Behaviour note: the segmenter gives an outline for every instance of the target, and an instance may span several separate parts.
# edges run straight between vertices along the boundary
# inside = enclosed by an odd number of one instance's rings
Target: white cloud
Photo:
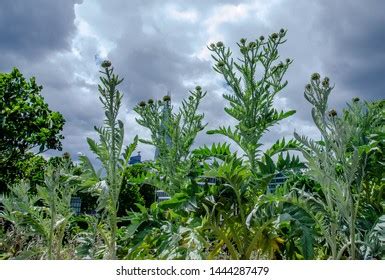
[[[169,6],[167,9],[167,14],[173,19],[180,21],[182,21],[194,23],[198,20],[198,15],[197,11],[193,9],[185,10],[180,10],[175,6]]]

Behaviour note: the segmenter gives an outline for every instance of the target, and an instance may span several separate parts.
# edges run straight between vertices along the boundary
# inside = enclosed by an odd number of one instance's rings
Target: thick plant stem
[[[53,259],[52,255],[53,251],[53,246],[54,230],[56,215],[56,211],[54,203],[52,203],[51,208],[51,217],[50,230],[48,240],[48,259],[51,260]]]
[[[117,225],[117,218],[116,211],[112,211],[114,212],[110,214],[110,225],[111,231],[110,242],[109,249],[110,247],[110,252],[109,259],[113,259],[112,260],[116,259],[116,243]]]

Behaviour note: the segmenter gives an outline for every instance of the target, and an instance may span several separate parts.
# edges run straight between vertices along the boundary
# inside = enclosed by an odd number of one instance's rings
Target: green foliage
[[[14,182],[15,178],[20,178],[20,174],[17,166],[19,162],[28,158],[27,152],[34,148],[38,148],[39,153],[49,149],[56,149],[61,150],[61,141],[64,137],[60,133],[65,122],[63,116],[57,112],[51,111],[41,95],[42,86],[36,84],[35,78],[31,78],[29,81],[25,79],[18,69],[14,68],[11,73],[0,73],[0,191],[5,189],[5,184]]]
[[[220,143],[191,150],[197,134],[204,129],[203,115],[197,111],[205,94],[198,85],[176,112],[172,109],[170,96],[165,96],[162,101],[140,102],[134,109],[139,115],[137,122],[150,131],[151,138],[147,140],[135,137],[133,143],[124,149],[124,124],[117,118],[123,97],[117,88],[123,80],[113,73],[110,61],[103,61],[99,88],[100,97],[105,113],[104,126],[95,127],[100,141],[87,138],[88,145],[102,167],[96,170],[90,159],[83,155],[77,167],[68,153],[46,160],[30,151],[35,145],[42,151],[48,148],[60,148],[61,116],[53,116],[39,94],[41,89],[32,78],[28,83],[16,69],[10,74],[0,74],[1,103],[0,118],[1,131],[8,133],[0,136],[0,180],[15,180],[18,184],[10,184],[10,192],[0,197],[0,259],[174,259],[187,260],[210,259],[385,259],[385,203],[384,180],[385,108],[384,100],[368,103],[355,98],[339,113],[328,108],[328,99],[333,89],[328,78],[321,79],[319,74],[314,73],[305,89],[305,98],[313,105],[312,118],[322,137],[316,140],[295,134],[295,140],[279,139],[269,147],[263,147],[261,139],[272,127],[295,112],[278,111],[274,106],[274,100],[287,84],[283,77],[292,61],[279,62],[278,47],[285,42],[286,30],[280,30],[266,40],[262,37],[249,43],[243,38],[238,44],[241,55],[238,61],[233,60],[231,50],[221,42],[210,45],[215,63],[214,70],[223,76],[230,92],[223,95],[228,102],[225,112],[235,120],[235,127],[223,127],[207,132],[221,134],[236,142],[242,151],[242,155],[232,152],[228,143]],[[138,141],[155,146],[156,156],[155,161],[128,165],[131,154],[135,149]],[[76,196],[82,198],[82,210],[93,214],[75,215],[70,206],[71,197]],[[32,119],[31,107],[49,119],[51,131],[45,131],[47,123]],[[278,173],[290,177],[272,192],[269,185]],[[161,202],[155,201],[155,189],[163,189],[171,195],[170,199]],[[29,136],[19,126],[25,120],[19,116],[25,116],[28,125],[39,122]],[[305,165],[299,157],[289,153],[293,150],[300,150],[307,162],[304,174],[300,171]],[[9,136],[11,131],[21,133],[13,141]]]
[[[22,182],[12,186],[10,195],[4,196],[1,201],[4,206],[4,210],[0,213],[0,217],[12,223],[13,230],[17,236],[22,235],[28,239],[24,243],[25,248],[19,248],[19,252],[15,252],[14,257],[28,258],[63,259],[63,241],[66,230],[70,221],[74,214],[70,206],[71,197],[73,197],[78,190],[79,178],[73,175],[68,161],[66,164],[56,167],[48,166],[44,174],[44,185],[37,186],[37,193],[32,195],[29,191],[31,186],[26,182]]]
[[[305,98],[313,105],[312,116],[315,124],[321,133],[322,139],[318,142],[295,133],[295,138],[303,144],[302,152],[308,163],[308,173],[321,187],[323,197],[317,200],[322,210],[318,212],[321,221],[320,226],[321,231],[331,251],[331,257],[335,259],[341,257],[347,247],[349,247],[349,257],[355,260],[356,256],[357,233],[357,219],[361,200],[360,196],[363,188],[363,183],[368,155],[367,138],[368,127],[375,124],[375,116],[368,110],[367,105],[356,100],[346,109],[340,118],[335,110],[328,111],[328,98],[333,88],[329,85],[329,78],[324,78],[322,82],[318,73],[312,75],[311,82],[305,87]],[[344,226],[348,229],[348,234],[343,230]]]
[[[259,39],[247,43],[245,39],[241,39],[238,45],[241,55],[237,62],[232,58],[232,53],[230,49],[225,47],[222,42],[210,45],[209,50],[213,52],[212,56],[216,63],[214,67],[215,71],[222,75],[232,92],[222,96],[229,102],[229,106],[225,108],[226,113],[237,121],[234,128],[224,126],[214,130],[208,131],[209,134],[222,134],[235,142],[243,151],[249,162],[251,171],[256,175],[262,166],[266,167],[266,161],[270,161],[270,156],[276,153],[280,153],[286,150],[296,148],[296,142],[291,140],[286,144],[284,140],[274,145],[267,153],[263,159],[261,138],[269,129],[280,121],[294,114],[294,110],[284,112],[276,110],[273,104],[275,97],[287,86],[287,81],[283,82],[283,77],[292,61],[288,59],[284,62],[277,63],[279,58],[278,51],[278,47],[285,42],[286,31],[282,29],[279,34],[275,33],[269,37],[267,41]],[[274,165],[267,171],[274,172]],[[266,169],[261,172],[265,173]]]
[[[177,113],[173,113],[173,109],[171,105],[171,100],[169,96],[165,96],[164,101],[154,102],[151,99],[147,104],[143,101],[133,109],[139,114],[140,118],[136,119],[139,124],[149,130],[151,134],[151,140],[140,139],[141,142],[154,146],[157,154],[156,159],[157,165],[153,166],[157,169],[159,177],[163,178],[162,182],[158,181],[156,185],[170,194],[173,194],[181,190],[186,183],[186,177],[190,172],[192,163],[189,159],[191,152],[191,147],[198,133],[203,130],[205,126],[203,122],[204,115],[197,112],[200,103],[206,94],[202,92],[201,87],[197,86],[194,91],[190,91],[190,95],[187,100],[182,101],[181,107]]]
[[[117,119],[119,111],[121,105],[122,95],[117,87],[123,80],[113,73],[113,69],[110,62],[106,61],[103,65],[107,66],[100,72],[104,75],[100,77],[101,83],[98,87],[101,96],[99,98],[104,107],[106,117],[104,122],[105,126],[95,128],[99,135],[99,143],[89,138],[87,140],[90,150],[96,155],[101,164],[106,177],[102,177],[102,171],[96,172],[89,159],[85,156],[80,157],[84,171],[84,184],[90,186],[98,193],[98,210],[103,210],[103,214],[108,222],[108,230],[105,235],[108,249],[105,257],[111,259],[116,259],[116,240],[118,216],[117,217],[119,197],[124,176],[124,171],[128,164],[131,154],[135,150],[137,143],[137,137],[134,138],[134,142],[125,148],[123,152],[124,128],[123,122]]]

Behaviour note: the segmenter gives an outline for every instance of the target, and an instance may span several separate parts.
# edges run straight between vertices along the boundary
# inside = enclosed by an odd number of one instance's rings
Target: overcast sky
[[[188,95],[188,90],[199,84],[208,92],[201,107],[209,129],[231,122],[223,110],[225,103],[221,95],[226,91],[222,78],[212,69],[213,62],[206,47],[210,43],[220,40],[232,48],[241,37],[255,39],[262,35],[266,36],[283,28],[288,29],[287,40],[280,50],[282,60],[288,57],[294,60],[286,75],[289,84],[276,101],[277,108],[297,110],[297,114],[281,123],[264,138],[266,145],[281,137],[292,138],[294,130],[314,137],[318,134],[310,119],[310,108],[303,96],[304,87],[313,71],[329,77],[335,88],[330,98],[330,106],[340,109],[355,96],[368,100],[384,99],[385,92],[385,0],[353,0],[349,1],[321,0],[315,1],[299,0],[231,1],[197,0],[193,1],[87,0],[82,1],[66,0],[0,0],[0,72],[10,72],[13,67],[18,67],[26,77],[36,76],[38,84],[44,85],[43,94],[51,109],[61,112],[66,120],[64,131],[63,150],[70,152],[76,161],[78,151],[90,155],[85,137],[97,138],[92,126],[102,124],[103,115],[97,89],[99,67],[94,57],[111,59],[117,73],[125,79],[120,89],[125,95],[121,115],[125,124],[127,144],[137,133],[144,138],[150,136],[135,121],[136,114],[132,109],[139,101],[151,98],[161,98],[170,90],[175,105]],[[199,145],[222,141],[219,137],[208,136],[203,131],[194,144]],[[139,149],[145,159],[151,159],[155,150],[142,144]]]

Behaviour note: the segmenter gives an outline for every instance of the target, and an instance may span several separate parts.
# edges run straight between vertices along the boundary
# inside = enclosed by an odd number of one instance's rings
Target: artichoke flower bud
[[[219,41],[218,43],[217,41],[216,47],[220,48],[224,46],[223,42]]]
[[[112,65],[111,61],[107,60],[105,60],[101,63],[101,67],[106,68],[110,67]]]
[[[220,68],[224,67],[224,65],[225,65],[223,61],[219,61],[217,64],[217,67]]]
[[[265,39],[264,36],[260,36],[259,39],[261,41],[263,41]]]
[[[241,44],[245,44],[246,43],[246,39],[245,38],[241,38],[240,41]]]
[[[195,90],[198,91],[202,91],[200,90],[202,89],[199,85],[195,87]]]
[[[248,49],[249,48],[243,46],[240,48],[240,52],[243,54],[247,53]]]
[[[310,91],[311,90],[311,86],[312,85],[308,84],[305,86],[305,90]]]
[[[143,101],[142,100],[139,104],[140,107],[145,107],[146,105],[147,104]]]
[[[286,61],[286,63],[290,63],[292,61],[288,58],[284,61]]]
[[[149,99],[148,102],[149,106],[150,105],[154,104],[154,100],[153,99]]]
[[[248,46],[251,50],[253,48],[256,47],[256,43],[254,42],[250,42]]]
[[[211,43],[210,46],[212,49],[215,49],[215,44],[213,43]]]
[[[356,103],[357,102],[361,100],[357,97],[353,98],[352,101]]]
[[[285,31],[282,27],[280,30],[280,34],[283,34]]]
[[[333,117],[337,116],[337,114],[336,110],[333,109],[328,112],[329,117]]]
[[[166,102],[171,101],[171,97],[169,95],[165,95],[163,98],[163,101]]]
[[[311,80],[316,81],[318,81],[320,79],[320,75],[317,73],[313,73],[311,76]]]
[[[277,33],[273,33],[271,36],[272,39],[275,40],[278,38],[278,34]]]
[[[325,88],[329,87],[329,80],[326,76],[326,78],[324,78],[323,82],[322,80],[322,84]]]

